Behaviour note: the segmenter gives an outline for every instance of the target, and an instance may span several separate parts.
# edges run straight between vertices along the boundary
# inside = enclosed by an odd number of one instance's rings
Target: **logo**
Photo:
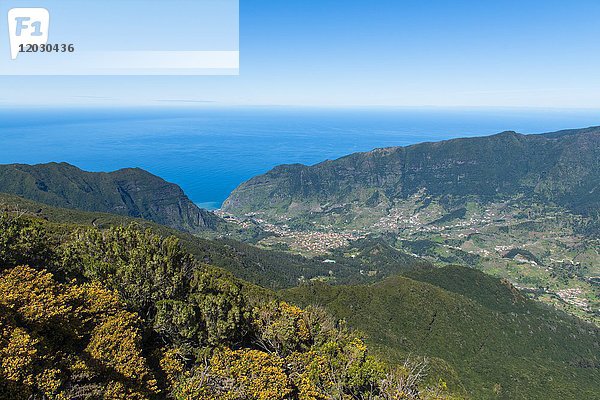
[[[239,75],[239,0],[152,0],[152,7],[140,7],[140,0],[108,0],[119,9],[112,13],[106,13],[107,1],[55,0],[24,1],[20,0],[0,0],[0,76],[139,75]],[[186,28],[184,32],[160,21],[176,21]],[[74,26],[68,21],[77,21],[83,18],[86,22],[81,26]],[[102,15],[102,18],[89,18],[90,15]],[[123,16],[128,16],[127,23],[123,23]],[[153,26],[147,26],[150,20]]]
[[[49,11],[44,8],[14,8],[9,10],[8,15],[8,22],[10,39],[11,57],[14,61],[21,51],[25,51],[27,46],[33,46],[46,45],[48,41],[48,35],[50,18]]]

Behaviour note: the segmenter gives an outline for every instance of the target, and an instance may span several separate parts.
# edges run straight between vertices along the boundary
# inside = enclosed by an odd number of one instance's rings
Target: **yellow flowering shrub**
[[[298,400],[326,400],[330,397],[326,396],[331,390],[334,384],[330,381],[331,377],[326,374],[329,364],[327,358],[312,350],[307,352],[295,352],[286,357],[285,361],[289,371],[289,375],[298,393]]]
[[[15,399],[27,398],[35,394],[55,399],[70,398],[69,389],[77,386],[77,379],[81,379],[95,393],[102,393],[107,398],[148,398],[158,391],[156,382],[142,354],[141,336],[139,331],[140,319],[135,315],[125,310],[116,294],[103,288],[97,283],[78,285],[73,282],[63,284],[56,281],[52,274],[24,266],[20,266],[4,271],[0,276],[0,398]]]
[[[162,371],[165,375],[170,385],[174,386],[180,378],[186,371],[185,365],[180,349],[176,348],[171,348],[169,349],[164,349],[160,362],[160,366]]]
[[[248,349],[236,350],[226,348],[215,352],[208,365],[197,367],[192,376],[182,380],[175,389],[175,398],[180,399],[211,400],[280,400],[289,399],[293,389],[291,382],[286,374],[283,359],[261,351]]]
[[[24,329],[19,328],[9,329],[4,329],[3,336],[7,339],[0,350],[0,358],[1,372],[5,379],[15,382],[20,382],[26,385],[33,385],[35,381],[34,365],[38,357],[36,346],[38,341],[30,336]]]
[[[51,274],[44,271],[38,271],[29,267],[19,266],[5,272],[0,283],[0,304],[5,305],[16,312],[27,322],[33,324],[47,324],[52,321],[59,324],[68,322],[72,309],[67,295],[60,285],[56,284]]]
[[[297,307],[283,302],[270,302],[254,309],[254,316],[253,323],[256,333],[256,343],[266,351],[273,351],[279,355],[284,356],[296,350],[309,348],[311,338],[310,331],[304,316],[304,311]]]
[[[224,400],[244,399],[263,400],[274,400],[285,399],[292,391],[290,382],[284,370],[283,359],[257,350],[241,350],[233,351],[229,349],[225,349],[216,353],[211,360],[209,373],[213,379],[222,381],[226,390],[217,394]]]
[[[151,374],[141,353],[141,337],[137,328],[134,328],[138,322],[137,316],[127,312],[122,312],[116,315],[108,317],[104,322],[96,327],[92,332],[91,339],[85,350],[92,358],[108,368],[128,379],[136,381],[147,382],[147,387],[154,388],[154,383]]]

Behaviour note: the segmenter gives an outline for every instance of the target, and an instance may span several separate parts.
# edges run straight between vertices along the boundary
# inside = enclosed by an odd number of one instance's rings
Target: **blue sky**
[[[592,0],[501,0],[489,1],[317,0],[240,0],[240,19],[241,76],[173,77],[0,77],[0,106],[27,105],[279,105],[341,106],[537,107],[576,108],[600,108],[600,2]]]

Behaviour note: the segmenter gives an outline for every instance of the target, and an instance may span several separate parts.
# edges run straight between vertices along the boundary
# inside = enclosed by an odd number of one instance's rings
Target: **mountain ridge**
[[[308,207],[299,206],[300,211],[309,212],[317,203],[336,202],[365,202],[374,196],[390,200],[406,198],[422,189],[433,195],[476,195],[485,198],[494,198],[500,195],[522,195],[535,196],[584,213],[597,213],[600,206],[590,195],[600,184],[600,128],[594,127],[580,130],[568,130],[536,135],[525,135],[510,131],[489,136],[453,139],[439,142],[428,142],[402,147],[391,147],[375,149],[369,152],[356,153],[310,166],[299,164],[281,165],[240,185],[224,203],[223,209],[233,214],[240,214],[270,208],[287,211],[298,203],[314,202]]]
[[[213,214],[196,206],[185,194],[180,187],[148,172],[139,168],[127,168],[109,172],[87,172],[67,163],[49,163],[36,165],[20,164],[12,164],[0,165],[0,191],[20,196],[53,206],[111,213],[146,219],[181,230],[194,233],[216,229],[220,222],[219,218]]]

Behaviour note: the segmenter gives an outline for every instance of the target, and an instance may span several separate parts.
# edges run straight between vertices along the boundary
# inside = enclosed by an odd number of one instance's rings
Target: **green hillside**
[[[0,399],[140,399],[258,400],[393,399],[454,399],[442,381],[432,387],[427,386],[411,363],[391,364],[373,356],[361,338],[321,309],[312,307],[303,310],[284,302],[276,301],[272,293],[237,279],[221,269],[201,263],[182,249],[177,238],[160,236],[134,227],[112,227],[104,230],[92,227],[53,223],[18,210],[0,213]]]
[[[183,192],[179,187],[141,169],[133,168],[107,173],[96,173],[84,171],[66,163],[48,163],[50,164],[30,165],[18,164],[0,165],[0,192],[13,194],[53,206],[109,213],[145,219],[178,229],[194,233],[216,229],[221,220],[213,214],[197,207]]]
[[[448,267],[440,269],[426,269],[407,274],[419,281],[405,277],[393,277],[372,285],[358,286],[332,286],[317,284],[291,289],[281,293],[282,298],[303,305],[311,304],[324,306],[337,317],[347,320],[348,324],[366,333],[369,342],[388,360],[398,360],[410,353],[440,358],[456,369],[468,392],[477,399],[599,399],[600,363],[600,329],[526,299],[511,286],[479,272],[457,267]]]
[[[600,209],[600,201],[596,192],[600,184],[600,127],[541,135],[523,135],[513,132],[506,132],[492,136],[453,140],[374,150],[370,152],[353,154],[333,161],[327,161],[313,166],[295,165],[281,165],[264,175],[253,178],[236,189],[224,204],[224,209],[234,214],[263,211],[278,214],[298,215],[327,213],[328,209],[354,203],[376,208],[424,191],[434,197],[441,196],[455,199],[461,196],[476,196],[488,200],[524,196],[544,202],[553,203],[584,214],[597,214]]]

